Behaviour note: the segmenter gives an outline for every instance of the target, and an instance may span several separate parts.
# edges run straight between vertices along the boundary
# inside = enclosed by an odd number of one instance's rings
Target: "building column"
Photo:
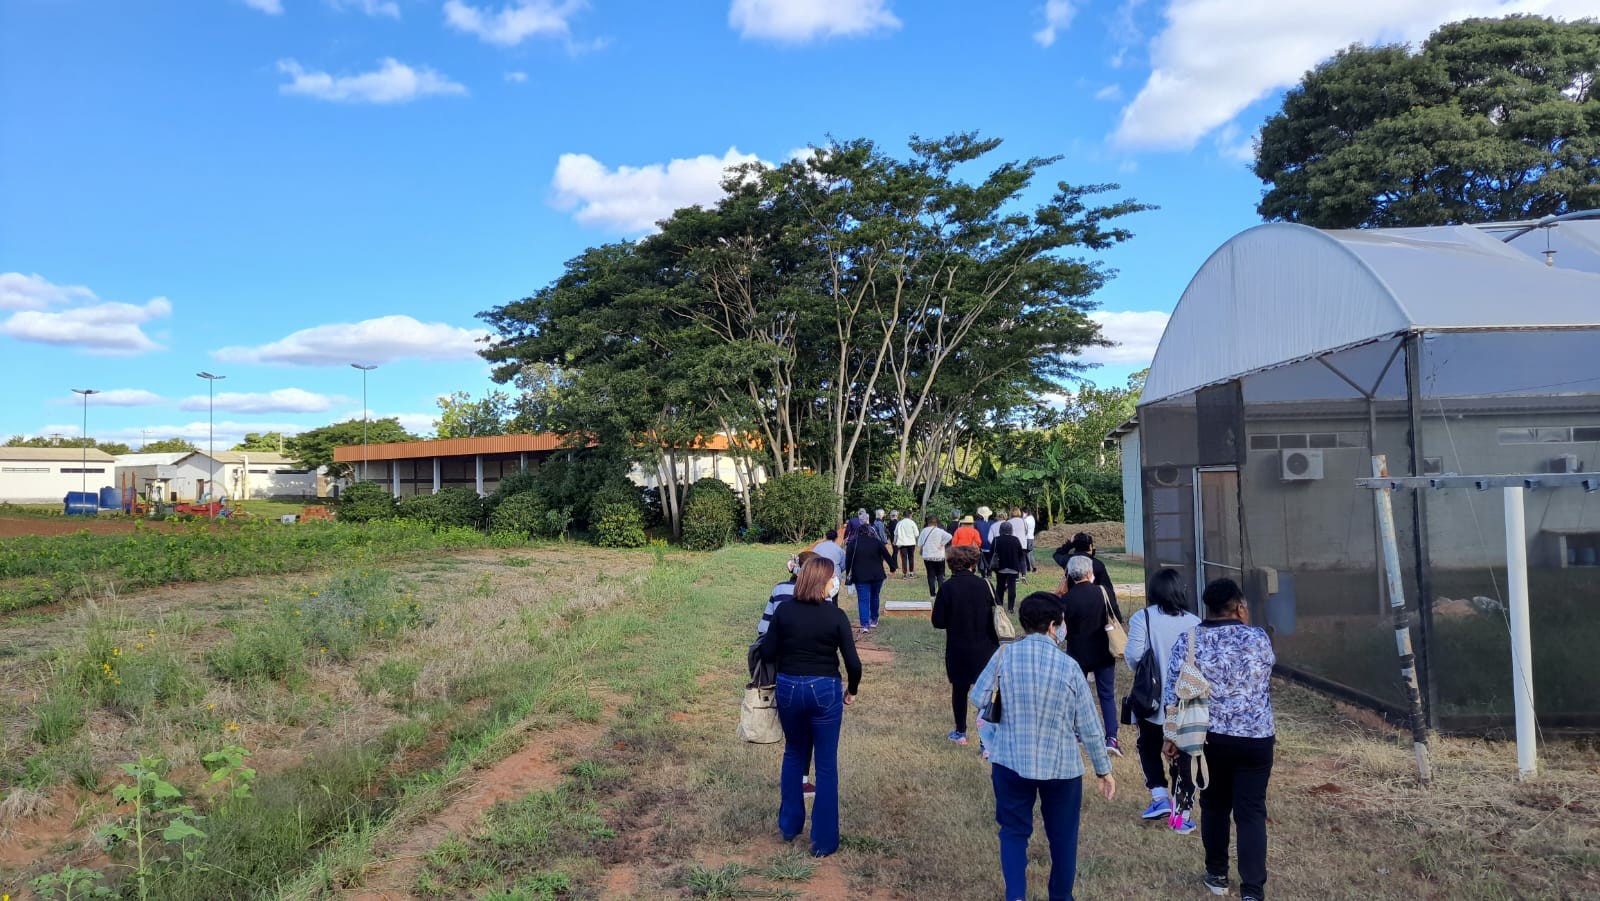
[[[519,467],[521,471],[526,471],[528,467],[527,464],[527,456],[526,452],[521,452],[519,455]]]
[[[436,456],[432,462],[432,473],[433,479],[432,490],[435,495],[441,490],[441,463],[440,458]]]
[[[481,454],[475,456],[475,466],[476,492],[480,497],[484,496],[484,481],[483,458]]]
[[[391,478],[392,491],[393,497],[398,499],[401,495],[400,479],[398,465],[398,461],[392,459],[388,461]]]

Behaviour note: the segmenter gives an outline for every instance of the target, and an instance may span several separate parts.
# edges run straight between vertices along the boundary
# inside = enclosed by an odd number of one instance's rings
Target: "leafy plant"
[[[601,547],[616,548],[632,548],[643,547],[648,541],[644,531],[642,514],[637,506],[626,503],[611,503],[598,509],[598,516],[591,526],[591,533],[595,544]]]
[[[505,499],[495,508],[490,520],[491,532],[499,534],[513,534],[523,537],[557,537],[564,533],[571,515],[565,512],[548,507],[538,492],[529,491]]]
[[[872,513],[880,508],[886,511],[898,510],[904,515],[915,517],[917,510],[917,500],[909,486],[897,485],[893,482],[876,481],[857,484],[847,495],[847,511],[865,509]]]
[[[833,521],[839,507],[840,497],[833,489],[832,480],[820,474],[790,473],[768,480],[759,490],[753,500],[754,521],[764,533],[781,541],[796,542],[821,536]]]
[[[216,751],[205,754],[201,760],[210,774],[205,787],[216,789],[217,793],[214,797],[219,798],[218,808],[225,811],[236,801],[251,797],[251,786],[256,776],[256,770],[243,764],[251,753],[240,745],[229,745]]]
[[[205,839],[205,834],[194,823],[205,818],[194,811],[192,805],[182,803],[182,792],[163,777],[164,761],[157,757],[142,754],[138,762],[122,764],[118,767],[134,781],[113,787],[113,796],[121,804],[131,808],[131,815],[101,829],[100,834],[112,848],[131,845],[137,861],[133,871],[139,898],[144,901],[150,897],[150,882],[157,864],[171,861],[164,854],[163,842],[179,845],[185,860],[192,863],[200,854],[199,848],[183,844],[188,841]]]
[[[692,496],[685,508],[683,527],[683,545],[692,550],[716,550],[728,544],[734,536],[736,529],[736,518],[735,509],[731,508],[724,497],[714,492],[699,492]]]
[[[68,865],[58,872],[43,874],[33,879],[30,884],[40,898],[46,901],[85,901],[89,899],[114,898],[116,893],[102,883],[103,875],[95,870],[75,867]]]
[[[396,501],[387,487],[375,482],[358,482],[345,489],[340,496],[336,512],[338,519],[344,522],[365,522],[395,518],[398,512]]]
[[[397,503],[397,513],[401,518],[419,521],[438,527],[477,528],[486,515],[486,502],[471,489],[456,487],[442,489],[437,493],[413,495],[402,498]]]

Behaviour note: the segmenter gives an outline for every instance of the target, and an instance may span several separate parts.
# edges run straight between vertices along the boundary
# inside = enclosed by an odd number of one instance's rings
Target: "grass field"
[[[976,749],[950,745],[941,638],[920,616],[889,617],[869,647],[860,703],[848,709],[841,748],[844,851],[815,862],[778,841],[774,821],[780,746],[749,746],[733,738],[746,647],[770,586],[782,575],[783,549],[738,546],[709,556],[552,547],[422,551],[386,568],[350,569],[317,579],[248,578],[161,588],[78,609],[0,617],[0,830],[0,891],[22,899],[36,877],[101,885],[139,898],[139,857],[132,837],[107,848],[104,830],[130,830],[136,778],[118,765],[144,762],[182,797],[147,800],[145,886],[149,898],[868,898],[959,899],[1000,895],[990,787]],[[1600,894],[1600,755],[1591,744],[1549,742],[1540,778],[1518,785],[1510,747],[1459,739],[1435,743],[1436,785],[1415,787],[1407,746],[1366,718],[1293,686],[1276,686],[1280,751],[1270,799],[1273,898],[1579,898]],[[1137,821],[1145,800],[1132,756],[1117,762],[1118,799],[1085,801],[1079,897],[1198,897],[1199,842]],[[194,805],[196,837],[161,838],[181,802]],[[889,597],[925,597],[920,581],[889,581]],[[1043,839],[1034,848],[1036,896],[1043,898]]]

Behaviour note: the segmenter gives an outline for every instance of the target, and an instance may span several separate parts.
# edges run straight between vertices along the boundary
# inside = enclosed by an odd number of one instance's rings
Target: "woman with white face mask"
[[[978,547],[951,547],[946,553],[946,560],[954,574],[940,588],[933,604],[931,619],[933,627],[946,631],[945,667],[952,692],[951,698],[955,729],[946,737],[956,744],[967,745],[968,691],[999,645],[999,637],[995,630],[993,610],[996,603],[995,595],[987,581],[975,573],[980,557]]]

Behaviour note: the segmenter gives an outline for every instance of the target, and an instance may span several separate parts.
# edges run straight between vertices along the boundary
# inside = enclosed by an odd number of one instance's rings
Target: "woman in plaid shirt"
[[[1079,744],[1088,751],[1104,799],[1111,800],[1116,790],[1099,710],[1080,666],[1055,645],[1064,626],[1058,599],[1050,592],[1035,592],[1023,600],[1018,613],[1025,636],[1000,649],[982,672],[968,697],[981,710],[998,687],[1002,703],[1002,717],[995,727],[989,749],[1007,901],[1020,901],[1026,897],[1025,871],[1036,798],[1040,803],[1051,855],[1050,900],[1072,899],[1084,768]]]

